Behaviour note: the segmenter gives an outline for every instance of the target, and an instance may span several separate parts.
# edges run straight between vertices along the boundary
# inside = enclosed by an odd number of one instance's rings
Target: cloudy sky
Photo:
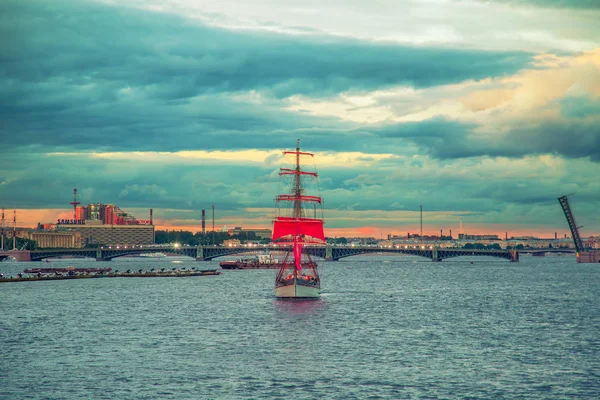
[[[298,137],[304,150],[315,152],[328,236],[405,234],[419,231],[419,205],[424,205],[424,233],[458,232],[461,217],[465,232],[548,236],[569,231],[556,197],[573,192],[572,205],[583,235],[600,235],[600,4],[595,0],[224,0],[2,0],[0,4],[0,206],[18,210],[20,226],[68,217],[73,186],[78,186],[81,203],[113,203],[143,219],[152,207],[160,226],[199,230],[201,210],[216,207],[216,226],[268,227],[273,216],[273,199],[282,188],[276,172],[284,164],[280,151],[293,148]]]

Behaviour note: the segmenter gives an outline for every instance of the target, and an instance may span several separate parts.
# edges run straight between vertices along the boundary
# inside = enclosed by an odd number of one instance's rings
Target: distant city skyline
[[[419,234],[420,228],[418,211],[412,213],[411,219],[417,218],[416,222],[401,225],[404,229],[399,228],[388,230],[367,227],[334,229],[328,229],[326,220],[326,236],[331,237],[373,237],[377,239],[386,238],[388,234],[402,236],[408,234]],[[507,232],[509,237],[524,237],[529,236],[543,238],[553,238],[556,232],[559,238],[570,237],[568,225],[564,227],[551,231],[541,230],[534,228],[522,231],[498,230],[492,230],[488,226],[468,225],[463,222],[463,233],[474,234],[491,234],[498,235],[502,240]],[[74,211],[66,209],[52,209],[48,210],[17,210],[17,227],[35,227],[39,223],[56,223],[57,219],[72,219]],[[263,224],[254,219],[234,220],[225,220],[215,217],[215,230],[220,231],[225,227],[232,228],[240,226],[247,230],[256,229],[268,229],[273,228],[267,219]],[[449,235],[451,229],[453,238],[457,238],[460,231],[460,220],[455,227],[437,227],[427,223],[427,216],[428,212],[424,211],[423,235],[438,236],[442,228],[444,235]],[[165,220],[155,215],[154,219],[157,230],[185,230],[195,232],[201,232],[201,224],[179,225],[172,225],[164,222]],[[149,209],[132,209],[133,216],[144,219]],[[210,232],[212,228],[212,221],[207,209],[207,222],[206,231]],[[599,235],[590,232],[584,228],[581,235],[586,237]],[[6,221],[6,228],[12,228],[12,209],[11,214],[11,219]]]
[[[415,0],[366,2],[356,0],[321,2],[306,0],[275,1],[129,0],[7,0],[0,2],[2,26],[0,85],[4,98],[0,105],[0,207],[18,211],[19,225],[30,226],[69,217],[73,186],[78,187],[79,202],[115,204],[139,218],[145,218],[152,207],[158,229],[201,230],[201,209],[210,217],[212,204],[216,205],[215,226],[238,225],[250,228],[271,227],[273,199],[281,190],[277,169],[285,164],[280,152],[293,148],[298,138],[302,148],[315,153],[315,165],[320,175],[319,191],[324,200],[325,231],[328,236],[383,236],[419,232],[419,205],[424,207],[424,234],[439,234],[439,229],[458,235],[461,217],[464,233],[547,237],[571,235],[557,198],[573,192],[571,204],[583,237],[600,234],[600,3],[587,0]]]

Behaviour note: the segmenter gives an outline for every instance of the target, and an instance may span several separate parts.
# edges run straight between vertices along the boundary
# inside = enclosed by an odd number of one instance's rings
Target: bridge
[[[0,261],[8,257],[13,257],[20,261],[40,261],[48,258],[69,257],[94,258],[98,261],[109,261],[118,257],[138,255],[143,253],[160,252],[167,254],[174,254],[190,257],[200,261],[208,261],[219,257],[247,253],[261,253],[267,251],[286,251],[287,247],[271,245],[243,246],[234,247],[224,246],[199,246],[195,247],[166,245],[162,246],[123,246],[93,249],[55,249],[24,251],[17,252],[9,251],[0,251]],[[401,254],[418,256],[430,259],[436,262],[455,257],[466,256],[488,256],[506,259],[515,262],[519,262],[519,252],[515,250],[481,250],[442,248],[420,246],[414,246],[413,248],[397,246],[382,247],[378,246],[341,246],[306,246],[303,250],[306,254],[332,261],[338,260],[342,258],[365,254],[381,253],[386,254]]]
[[[548,254],[566,253],[567,254],[576,254],[576,250],[568,248],[547,248],[543,249],[537,248],[529,248],[525,249],[519,250],[519,253],[524,254],[530,254],[533,256],[538,256],[542,257]]]
[[[329,260],[338,260],[342,258],[363,254],[372,254],[376,253],[391,254],[401,254],[418,256],[428,258],[435,262],[438,262],[449,258],[465,256],[488,256],[506,259],[515,262],[519,262],[519,255],[518,251],[510,250],[480,250],[428,247],[422,246],[419,248],[416,246],[412,248],[408,247],[394,246],[385,247],[371,246],[328,246],[325,250],[330,250],[332,257],[324,257]],[[312,254],[312,249],[308,247],[307,253]]]

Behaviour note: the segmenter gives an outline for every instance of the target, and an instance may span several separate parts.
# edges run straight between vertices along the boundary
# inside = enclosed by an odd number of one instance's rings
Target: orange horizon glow
[[[469,224],[468,228],[464,229],[464,233],[478,235],[489,234],[496,235],[503,240],[507,232],[509,237],[517,237],[530,236],[542,238],[553,238],[556,231],[559,238],[570,237],[570,231],[566,225],[556,229],[537,227],[530,229],[515,227],[505,224]],[[419,224],[409,225],[398,228],[375,226],[362,226],[338,228],[329,228],[325,225],[325,233],[327,237],[372,237],[376,239],[387,239],[388,234],[399,236],[405,236],[409,233],[418,234],[420,230]],[[61,209],[39,209],[33,210],[17,209],[17,228],[35,228],[39,222],[46,223],[55,223],[57,219],[73,219],[73,211]],[[174,224],[167,220],[155,218],[155,226],[157,230],[178,230],[190,231],[194,233],[201,231],[201,224]],[[224,221],[216,220],[215,225],[219,227],[214,230],[220,232],[225,222],[229,227],[240,226],[247,230],[258,229],[271,229],[271,225],[257,224],[231,224],[231,221]],[[5,209],[5,230],[13,227],[13,209]],[[423,235],[437,236],[440,232],[440,228],[430,225],[424,225]],[[600,236],[600,233],[590,232],[584,232],[583,237]],[[459,230],[457,226],[451,233],[454,238],[458,237]],[[212,226],[206,225],[206,232],[212,232]],[[449,235],[449,229],[443,228],[443,235]]]
[[[336,237],[371,237],[380,240],[386,240],[388,234],[395,236],[406,236],[410,231],[411,234],[419,234],[419,229],[411,229],[402,231],[390,229],[386,227],[350,227],[348,228],[325,228],[325,236],[329,238]],[[489,229],[471,229],[464,233],[472,235],[497,235],[501,239],[505,239],[505,233],[508,233],[508,238],[513,237],[533,237],[550,239],[554,239],[554,231],[537,230],[533,231],[529,230],[509,230],[507,231],[493,230]],[[189,231],[193,233],[200,232],[201,226],[167,225],[155,225],[156,230],[160,230]],[[439,235],[439,230],[432,229],[428,230],[424,229],[423,235],[428,236],[434,236]],[[262,226],[244,226],[243,230],[264,229],[272,229],[272,227]],[[557,231],[558,238],[564,238],[565,233],[569,239],[571,233],[567,230],[561,231]],[[452,233],[453,238],[458,238],[458,231],[453,230]],[[206,233],[212,232],[212,228],[206,227]],[[446,236],[449,234],[448,230],[444,230],[442,235]],[[215,228],[215,232],[220,232],[221,228]],[[588,236],[597,236],[591,234]]]

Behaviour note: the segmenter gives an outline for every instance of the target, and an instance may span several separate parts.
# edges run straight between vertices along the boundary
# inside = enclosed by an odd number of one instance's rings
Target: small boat
[[[277,269],[281,267],[281,264],[278,259],[273,258],[271,254],[262,254],[257,256],[249,258],[243,258],[233,261],[224,261],[219,263],[220,267],[224,269]]]
[[[162,258],[167,257],[167,255],[161,252],[154,252],[150,253],[142,253],[137,257],[146,258]]]
[[[284,203],[289,205],[291,209],[288,216],[278,216],[274,221],[272,239],[274,243],[286,246],[287,252],[276,277],[275,284],[275,295],[279,298],[316,298],[320,296],[320,279],[317,269],[317,264],[311,258],[309,254],[305,254],[302,250],[305,245],[325,244],[323,225],[323,220],[317,218],[317,204],[322,206],[322,199],[317,196],[304,195],[305,187],[302,183],[302,176],[317,178],[317,173],[302,170],[300,166],[300,156],[307,156],[314,157],[312,153],[301,152],[298,139],[295,151],[285,151],[283,155],[294,155],[295,161],[295,169],[281,168],[279,176],[293,176],[292,193],[279,195],[276,199],[277,203]],[[314,203],[314,213],[313,218],[309,218],[305,215],[307,211],[303,205],[307,203]]]

